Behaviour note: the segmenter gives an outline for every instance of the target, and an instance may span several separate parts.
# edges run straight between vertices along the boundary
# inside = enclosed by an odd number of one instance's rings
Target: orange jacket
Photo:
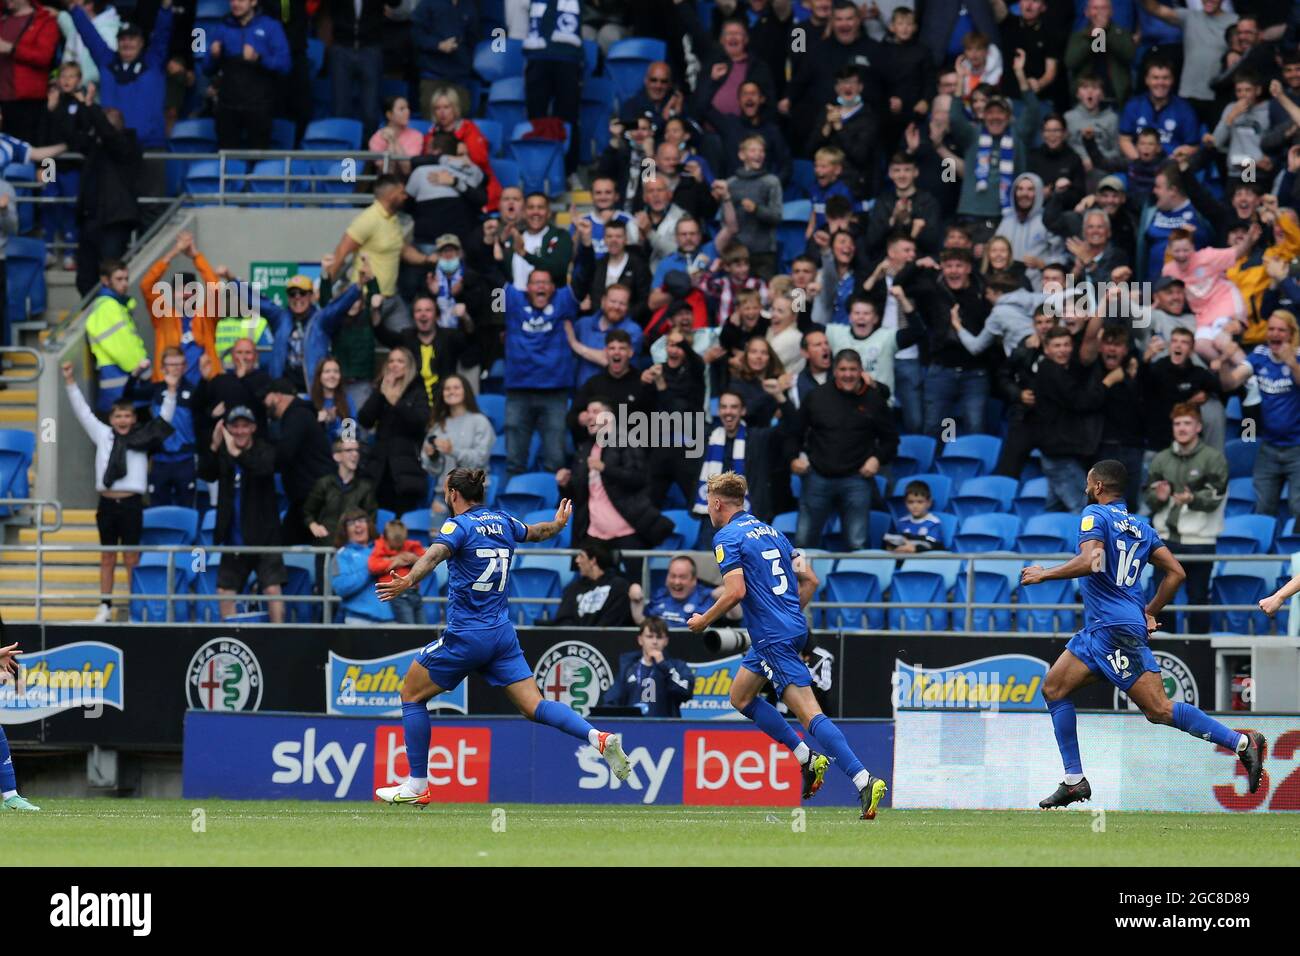
[[[162,357],[164,350],[170,347],[181,348],[181,324],[173,313],[172,284],[181,270],[177,269],[169,277],[170,257],[161,258],[142,276],[140,287],[145,305],[151,317],[155,332],[154,360],[152,378],[156,382],[162,380]],[[196,304],[195,314],[191,323],[191,330],[196,339],[203,347],[212,365],[212,376],[223,371],[215,348],[215,328],[220,317],[208,317],[204,312],[206,294]],[[208,288],[214,288],[218,278],[203,254],[198,254],[194,261],[201,282]],[[162,281],[165,288],[154,289]]]
[[[410,566],[393,569],[390,573],[388,569],[389,562],[399,553],[403,551],[409,552],[420,558],[426,549],[416,541],[408,539],[401,549],[395,550],[391,549],[382,535],[377,538],[375,545],[368,562],[368,568],[371,573],[379,576],[378,583],[387,583],[393,574],[404,578],[410,571]]]

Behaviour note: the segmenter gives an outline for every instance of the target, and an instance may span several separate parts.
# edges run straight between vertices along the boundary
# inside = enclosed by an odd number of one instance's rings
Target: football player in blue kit
[[[515,707],[528,719],[553,726],[597,748],[619,780],[626,780],[631,769],[618,734],[597,731],[575,711],[560,703],[542,699],[533,674],[524,657],[508,613],[507,577],[517,542],[540,541],[556,536],[568,523],[572,503],[561,500],[554,520],[529,526],[510,515],[484,506],[485,471],[456,468],[446,478],[445,498],[450,514],[425,552],[406,575],[375,586],[381,600],[388,601],[417,584],[445,559],[449,566],[447,625],[440,638],[428,644],[412,663],[400,689],[409,777],[401,785],[376,789],[376,796],[384,802],[422,806],[432,801],[433,793],[427,778],[427,759],[432,729],[426,701],[454,688],[471,672],[481,673],[493,686],[501,686]]]
[[[1254,794],[1260,782],[1264,737],[1256,731],[1240,735],[1191,704],[1169,701],[1147,638],[1156,628],[1156,617],[1176,593],[1186,575],[1181,565],[1145,519],[1129,514],[1124,504],[1127,470],[1119,460],[1100,460],[1086,476],[1089,502],[1080,517],[1077,556],[1050,569],[1032,565],[1021,570],[1022,585],[1057,579],[1083,578],[1084,625],[1047,673],[1043,688],[1065,770],[1064,782],[1038,806],[1048,810],[1091,798],[1091,788],[1083,773],[1077,736],[1076,710],[1069,696],[1077,688],[1105,679],[1125,694],[1152,723],[1166,724],[1237,753],[1247,771],[1249,790]],[[1152,600],[1144,603],[1141,573],[1147,563],[1163,572],[1162,582]]]
[[[39,807],[31,803],[18,794],[15,772],[8,742],[2,726],[0,726],[0,799],[0,811],[39,811]],[[17,680],[20,671],[20,666],[17,658],[23,653],[16,642],[7,646],[0,646],[0,673]],[[3,622],[0,622],[0,644],[3,643]]]
[[[723,576],[723,594],[706,611],[692,615],[687,627],[698,634],[708,628],[741,603],[752,645],[743,658],[729,697],[733,706],[769,736],[788,747],[802,766],[804,799],[810,798],[820,787],[831,759],[850,777],[859,793],[862,819],[875,819],[879,802],[887,790],[885,780],[872,776],[853,752],[839,728],[822,712],[813,693],[811,673],[800,655],[808,635],[803,610],[816,590],[818,579],[784,535],[744,510],[747,488],[745,477],[726,471],[709,479],[706,494],[710,520],[717,530],[713,538],[715,556]],[[774,706],[758,696],[767,681],[772,681],[777,694],[826,754],[811,750]]]

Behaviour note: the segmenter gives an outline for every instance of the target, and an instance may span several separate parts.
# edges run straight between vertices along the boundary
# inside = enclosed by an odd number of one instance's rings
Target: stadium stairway
[[[41,619],[47,621],[85,621],[94,617],[98,603],[95,597],[99,587],[99,554],[93,551],[47,553],[44,558],[44,589],[48,596],[43,602]],[[34,552],[4,549],[0,557],[0,614],[6,622],[37,620],[33,597],[37,583],[36,556]],[[98,544],[94,509],[64,509],[62,529],[44,534],[44,542],[49,545]],[[115,620],[126,620],[129,580],[125,568],[119,564],[114,581]],[[30,527],[10,527],[7,532],[17,544],[32,545],[37,543],[37,531]]]

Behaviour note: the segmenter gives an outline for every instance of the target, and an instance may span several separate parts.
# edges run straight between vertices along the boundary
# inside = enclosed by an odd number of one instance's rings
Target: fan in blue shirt
[[[409,764],[409,778],[398,786],[379,788],[375,796],[388,803],[426,805],[435,798],[426,773],[431,730],[427,701],[454,688],[470,673],[481,673],[491,685],[505,688],[506,697],[529,719],[555,727],[597,748],[619,780],[625,780],[631,771],[619,734],[598,731],[564,703],[543,699],[509,618],[507,580],[516,544],[525,541],[542,541],[555,536],[568,524],[572,503],[560,501],[554,520],[529,526],[510,515],[484,506],[485,471],[478,469],[455,468],[445,478],[445,501],[450,514],[430,545],[404,578],[395,576],[375,587],[382,601],[389,601],[417,584],[445,559],[449,565],[447,626],[439,638],[429,643],[412,663],[401,686],[406,752]]]
[[[699,634],[712,626],[738,604],[743,607],[751,643],[731,688],[731,704],[773,739],[789,748],[801,765],[805,800],[820,788],[831,759],[852,780],[859,793],[862,819],[874,819],[887,785],[865,769],[837,726],[822,712],[811,687],[811,673],[800,655],[808,636],[803,610],[817,589],[817,577],[784,535],[744,510],[748,490],[745,478],[730,471],[709,478],[706,495],[709,518],[717,530],[714,537],[715,556],[723,575],[723,594],[710,608],[689,618],[688,629]],[[826,753],[812,751],[774,706],[758,695],[769,680],[778,696]]]
[[[1191,704],[1170,702],[1148,642],[1148,633],[1156,628],[1156,617],[1173,597],[1186,577],[1181,565],[1145,519],[1129,514],[1124,504],[1127,470],[1119,460],[1100,460],[1086,476],[1089,501],[1080,518],[1077,555],[1068,562],[1048,569],[1032,565],[1021,570],[1021,585],[1032,585],[1047,580],[1083,578],[1084,627],[1071,639],[1046,676],[1043,688],[1065,770],[1065,780],[1039,806],[1047,810],[1090,799],[1092,789],[1082,771],[1074,703],[1067,698],[1078,688],[1104,678],[1129,697],[1150,722],[1172,726],[1237,753],[1246,768],[1250,792],[1254,793],[1260,783],[1264,737],[1256,732],[1238,734]],[[1154,598],[1145,603],[1142,573],[1147,563],[1163,573]]]
[[[687,556],[679,556],[672,559],[668,567],[664,586],[657,590],[645,606],[644,617],[660,617],[672,628],[683,628],[692,615],[708,607],[714,599],[722,594],[722,587],[714,588],[699,582],[694,561]],[[638,617],[636,596],[640,589],[638,584],[632,594],[634,617]],[[735,620],[739,618],[738,607],[733,613]]]
[[[694,683],[693,671],[684,661],[666,656],[669,635],[666,621],[657,617],[645,617],[636,641],[641,649],[620,656],[617,675],[602,700],[607,706],[636,706],[645,717],[679,718],[681,704],[693,697]]]

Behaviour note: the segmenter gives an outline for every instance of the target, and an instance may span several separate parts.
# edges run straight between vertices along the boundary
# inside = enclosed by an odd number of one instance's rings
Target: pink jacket
[[[1238,287],[1226,277],[1226,272],[1236,264],[1237,256],[1232,247],[1219,249],[1209,248],[1196,250],[1183,268],[1170,258],[1165,264],[1161,274],[1179,278],[1184,282],[1188,304],[1196,316],[1198,327],[1207,326],[1220,318],[1245,319],[1245,306]]]

